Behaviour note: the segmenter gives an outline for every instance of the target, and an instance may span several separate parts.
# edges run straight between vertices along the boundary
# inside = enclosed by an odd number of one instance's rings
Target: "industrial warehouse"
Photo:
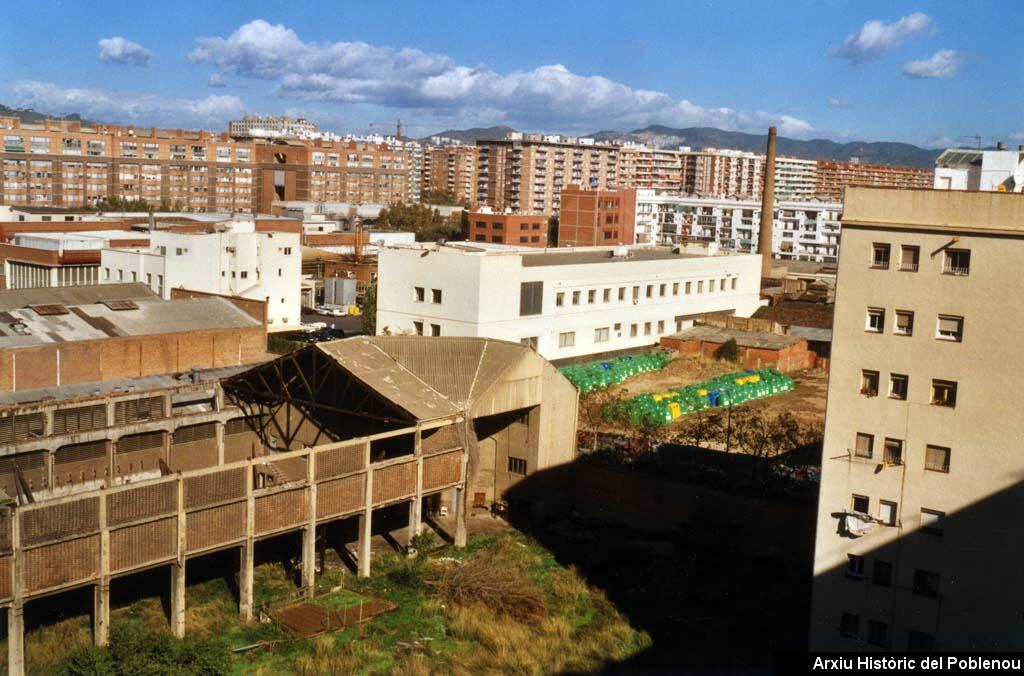
[[[24,671],[24,604],[87,585],[94,588],[93,632],[97,645],[108,640],[111,588],[121,576],[156,567],[170,566],[170,625],[177,637],[185,634],[185,568],[189,559],[229,548],[239,550],[239,618],[253,619],[253,562],[257,542],[280,534],[301,532],[301,591],[314,586],[314,549],[319,529],[344,519],[358,519],[357,573],[370,574],[370,541],[374,510],[408,504],[408,537],[421,531],[425,510],[452,513],[455,545],[465,545],[467,504],[488,506],[527,474],[574,459],[577,391],[558,371],[529,347],[483,338],[378,337],[320,343],[266,362],[266,326],[224,298],[160,299],[140,285],[103,286],[0,292],[0,358],[5,376],[0,397],[0,487],[5,505],[0,521],[0,602],[7,609],[9,670]]]

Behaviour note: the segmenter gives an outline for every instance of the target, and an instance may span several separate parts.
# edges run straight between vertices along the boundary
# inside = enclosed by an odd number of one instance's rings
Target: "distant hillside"
[[[22,123],[35,124],[47,119],[59,119],[82,122],[83,126],[90,126],[95,124],[94,122],[84,119],[78,114],[74,113],[61,117],[38,112],[31,109],[23,109],[13,108],[0,104],[0,116],[9,117],[17,117]]]
[[[862,162],[929,168],[934,167],[934,161],[942,150],[921,148],[910,144],[894,142],[867,142],[859,141],[840,143],[825,139],[803,141],[778,136],[778,153],[807,159],[848,161],[856,156]],[[768,136],[700,127],[678,129],[655,125],[630,132],[602,131],[591,136],[601,140],[629,140],[663,147],[690,146],[696,149],[707,147],[725,148],[764,153]]]
[[[428,141],[431,136],[444,137],[459,141],[468,144],[473,144],[478,140],[491,141],[504,139],[506,134],[515,130],[513,128],[503,125],[482,128],[477,127],[464,130],[445,130],[421,139],[421,141]]]

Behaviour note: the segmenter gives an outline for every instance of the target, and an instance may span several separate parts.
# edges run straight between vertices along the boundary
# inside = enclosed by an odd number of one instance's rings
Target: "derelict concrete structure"
[[[169,386],[145,419],[121,428],[110,393],[93,393],[104,401],[100,426],[70,437],[54,427],[60,402],[39,403],[26,415],[43,416],[39,430],[11,447],[48,455],[46,488],[34,491],[13,453],[13,497],[0,512],[0,606],[7,607],[9,673],[24,673],[24,605],[31,601],[89,585],[94,589],[94,641],[103,645],[109,632],[111,582],[121,576],[156,567],[171,567],[170,626],[177,637],[185,634],[185,571],[189,559],[218,551],[239,551],[239,614],[244,621],[253,618],[253,568],[256,543],[286,533],[301,533],[301,589],[311,595],[315,584],[315,546],[318,528],[345,519],[358,520],[357,568],[360,575],[370,574],[370,540],[375,510],[407,503],[409,540],[422,530],[424,500],[454,492],[455,545],[465,545],[468,492],[495,500],[522,475],[574,458],[577,391],[546,361],[526,346],[480,338],[376,337],[314,345],[246,370],[234,367],[217,381]],[[74,462],[93,462],[96,467],[60,482],[63,466],[50,446],[96,436],[105,448],[102,456]],[[214,391],[208,404],[172,408],[180,389]],[[122,468],[138,453],[146,454],[145,466]],[[135,437],[158,432],[159,443],[141,444]],[[119,398],[154,398],[153,393],[118,393]],[[210,426],[214,434],[197,434],[200,425]]]

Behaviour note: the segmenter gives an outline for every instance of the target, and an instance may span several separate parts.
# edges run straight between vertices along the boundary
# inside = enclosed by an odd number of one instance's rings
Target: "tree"
[[[789,411],[773,417],[767,415],[762,411],[747,410],[739,409],[743,411],[736,418],[733,435],[737,448],[742,452],[753,457],[771,461],[802,446],[810,440],[811,435]]]
[[[717,409],[701,409],[686,417],[686,422],[674,435],[673,441],[698,448],[703,448],[708,444],[716,444],[721,443],[725,432],[721,411]]]
[[[730,338],[720,345],[715,352],[715,358],[721,361],[725,361],[736,362],[739,357],[738,344],[734,338]]]
[[[559,230],[559,218],[553,215],[548,220],[548,240],[549,246],[557,246]]]
[[[368,286],[364,294],[364,300],[362,310],[362,328],[364,333],[371,336],[376,335],[377,294],[377,284],[375,283]]]

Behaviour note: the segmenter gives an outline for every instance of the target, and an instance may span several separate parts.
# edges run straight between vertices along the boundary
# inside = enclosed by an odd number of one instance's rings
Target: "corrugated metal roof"
[[[812,327],[798,326],[790,326],[791,335],[796,337],[803,338],[810,341],[823,342],[832,342],[832,330],[828,329]]]
[[[372,338],[357,337],[350,339],[320,343],[316,346],[325,354],[337,362],[340,366],[385,398],[422,421],[456,413],[460,410],[455,404],[416,376],[373,342]]]
[[[155,300],[159,297],[144,283],[126,283],[124,284],[102,284],[64,287],[11,290],[0,291],[0,310],[6,310],[26,307],[30,305],[59,304],[70,306],[92,304],[110,300]]]

